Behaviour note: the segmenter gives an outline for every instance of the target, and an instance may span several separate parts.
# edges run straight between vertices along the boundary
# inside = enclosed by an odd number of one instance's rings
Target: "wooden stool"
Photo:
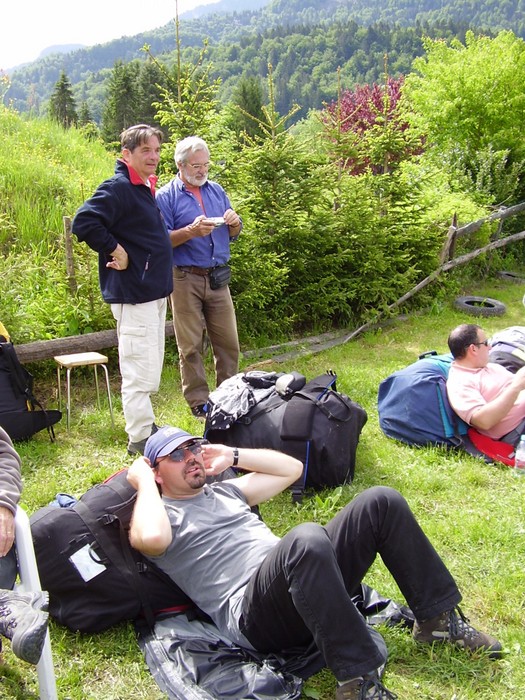
[[[74,367],[92,365],[94,370],[97,398],[97,403],[100,409],[100,403],[97,366],[101,365],[105,373],[106,382],[109,406],[112,424],[114,428],[113,412],[108,372],[106,364],[108,360],[107,356],[101,354],[96,352],[87,352],[85,353],[80,353],[55,356],[54,359],[57,363],[58,394],[59,400],[59,407],[61,410],[61,369],[66,368],[67,403],[66,407],[67,425],[68,433],[70,426],[71,400],[70,393],[70,378],[71,372]]]

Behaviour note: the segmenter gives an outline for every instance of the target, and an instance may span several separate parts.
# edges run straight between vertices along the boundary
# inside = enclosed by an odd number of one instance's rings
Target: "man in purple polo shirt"
[[[183,394],[194,416],[204,419],[209,390],[203,360],[203,333],[205,328],[213,349],[217,385],[238,372],[239,346],[235,313],[228,284],[229,276],[230,241],[239,235],[243,224],[239,215],[232,209],[227,194],[218,183],[208,180],[210,154],[206,142],[192,135],[176,144],[174,160],[179,170],[177,176],[158,191],[156,200],[165,220],[173,248],[173,291],[171,298],[176,338],[178,347]]]

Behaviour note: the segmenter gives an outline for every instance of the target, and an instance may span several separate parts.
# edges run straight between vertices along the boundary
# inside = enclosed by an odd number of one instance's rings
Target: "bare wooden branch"
[[[502,207],[497,211],[488,216],[465,225],[457,229],[456,236],[463,236],[477,231],[485,224],[497,220],[503,220],[515,215],[525,209],[525,202],[519,203],[521,204],[506,208]]]
[[[490,243],[480,248],[458,257],[443,264],[408,292],[396,301],[387,307],[387,311],[393,311],[437,278],[440,274],[472,260],[481,255],[488,252],[505,246],[510,243],[525,239],[525,230],[502,239]],[[343,342],[347,342],[366,330],[377,322],[377,319],[358,328],[345,338]]]
[[[116,328],[103,331],[95,332],[87,334],[34,342],[15,346],[18,358],[23,363],[51,359],[56,355],[101,350],[118,346]],[[165,332],[166,337],[174,337],[173,323],[170,321],[166,323]]]

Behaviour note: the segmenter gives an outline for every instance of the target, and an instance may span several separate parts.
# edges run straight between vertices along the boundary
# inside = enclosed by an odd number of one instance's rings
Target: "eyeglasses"
[[[489,339],[486,339],[483,341],[472,343],[472,344],[476,346],[480,346],[485,345],[483,346],[487,347],[491,345],[491,343]]]
[[[208,444],[208,440],[198,440],[200,441],[195,441],[183,447],[177,448],[167,455],[162,456],[157,459],[157,464],[161,461],[169,458],[171,461],[178,462],[184,461],[186,451],[189,451],[192,455],[197,455],[201,453],[203,445]]]
[[[205,162],[207,163],[197,164],[199,163],[195,164],[186,163],[187,167],[191,168],[195,172],[201,169],[205,169],[208,170],[210,166],[210,162]]]

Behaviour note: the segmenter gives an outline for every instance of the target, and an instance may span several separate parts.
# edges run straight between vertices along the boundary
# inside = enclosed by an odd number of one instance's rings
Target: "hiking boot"
[[[128,441],[127,451],[130,456],[143,455],[144,453],[146,443],[148,438],[135,442]]]
[[[199,404],[199,405],[192,407],[191,408],[191,412],[193,416],[199,419],[206,419],[206,413],[205,404]]]
[[[47,591],[29,592],[23,592],[16,590],[0,590],[0,605],[5,602],[17,602],[28,605],[36,610],[48,611],[49,605],[49,595]]]
[[[0,634],[11,640],[12,651],[18,658],[32,664],[36,665],[40,659],[46,636],[49,614],[40,609],[36,609],[24,599],[29,594],[20,594],[10,591],[1,591],[0,596]],[[40,603],[43,599],[37,599],[30,601],[36,604]]]
[[[379,680],[371,678],[356,678],[338,687],[336,691],[335,700],[396,700],[397,695],[385,688]]]
[[[142,440],[135,442],[128,441],[127,451],[130,456],[138,455],[143,455],[145,450],[145,446],[148,439],[152,435],[158,431],[158,427],[154,422],[152,425],[150,436]]]
[[[472,651],[487,651],[492,658],[500,656],[502,648],[500,643],[494,638],[477,630],[469,624],[469,621],[458,606],[435,617],[424,621],[414,621],[413,636],[416,641],[424,643],[442,642],[447,641]]]

